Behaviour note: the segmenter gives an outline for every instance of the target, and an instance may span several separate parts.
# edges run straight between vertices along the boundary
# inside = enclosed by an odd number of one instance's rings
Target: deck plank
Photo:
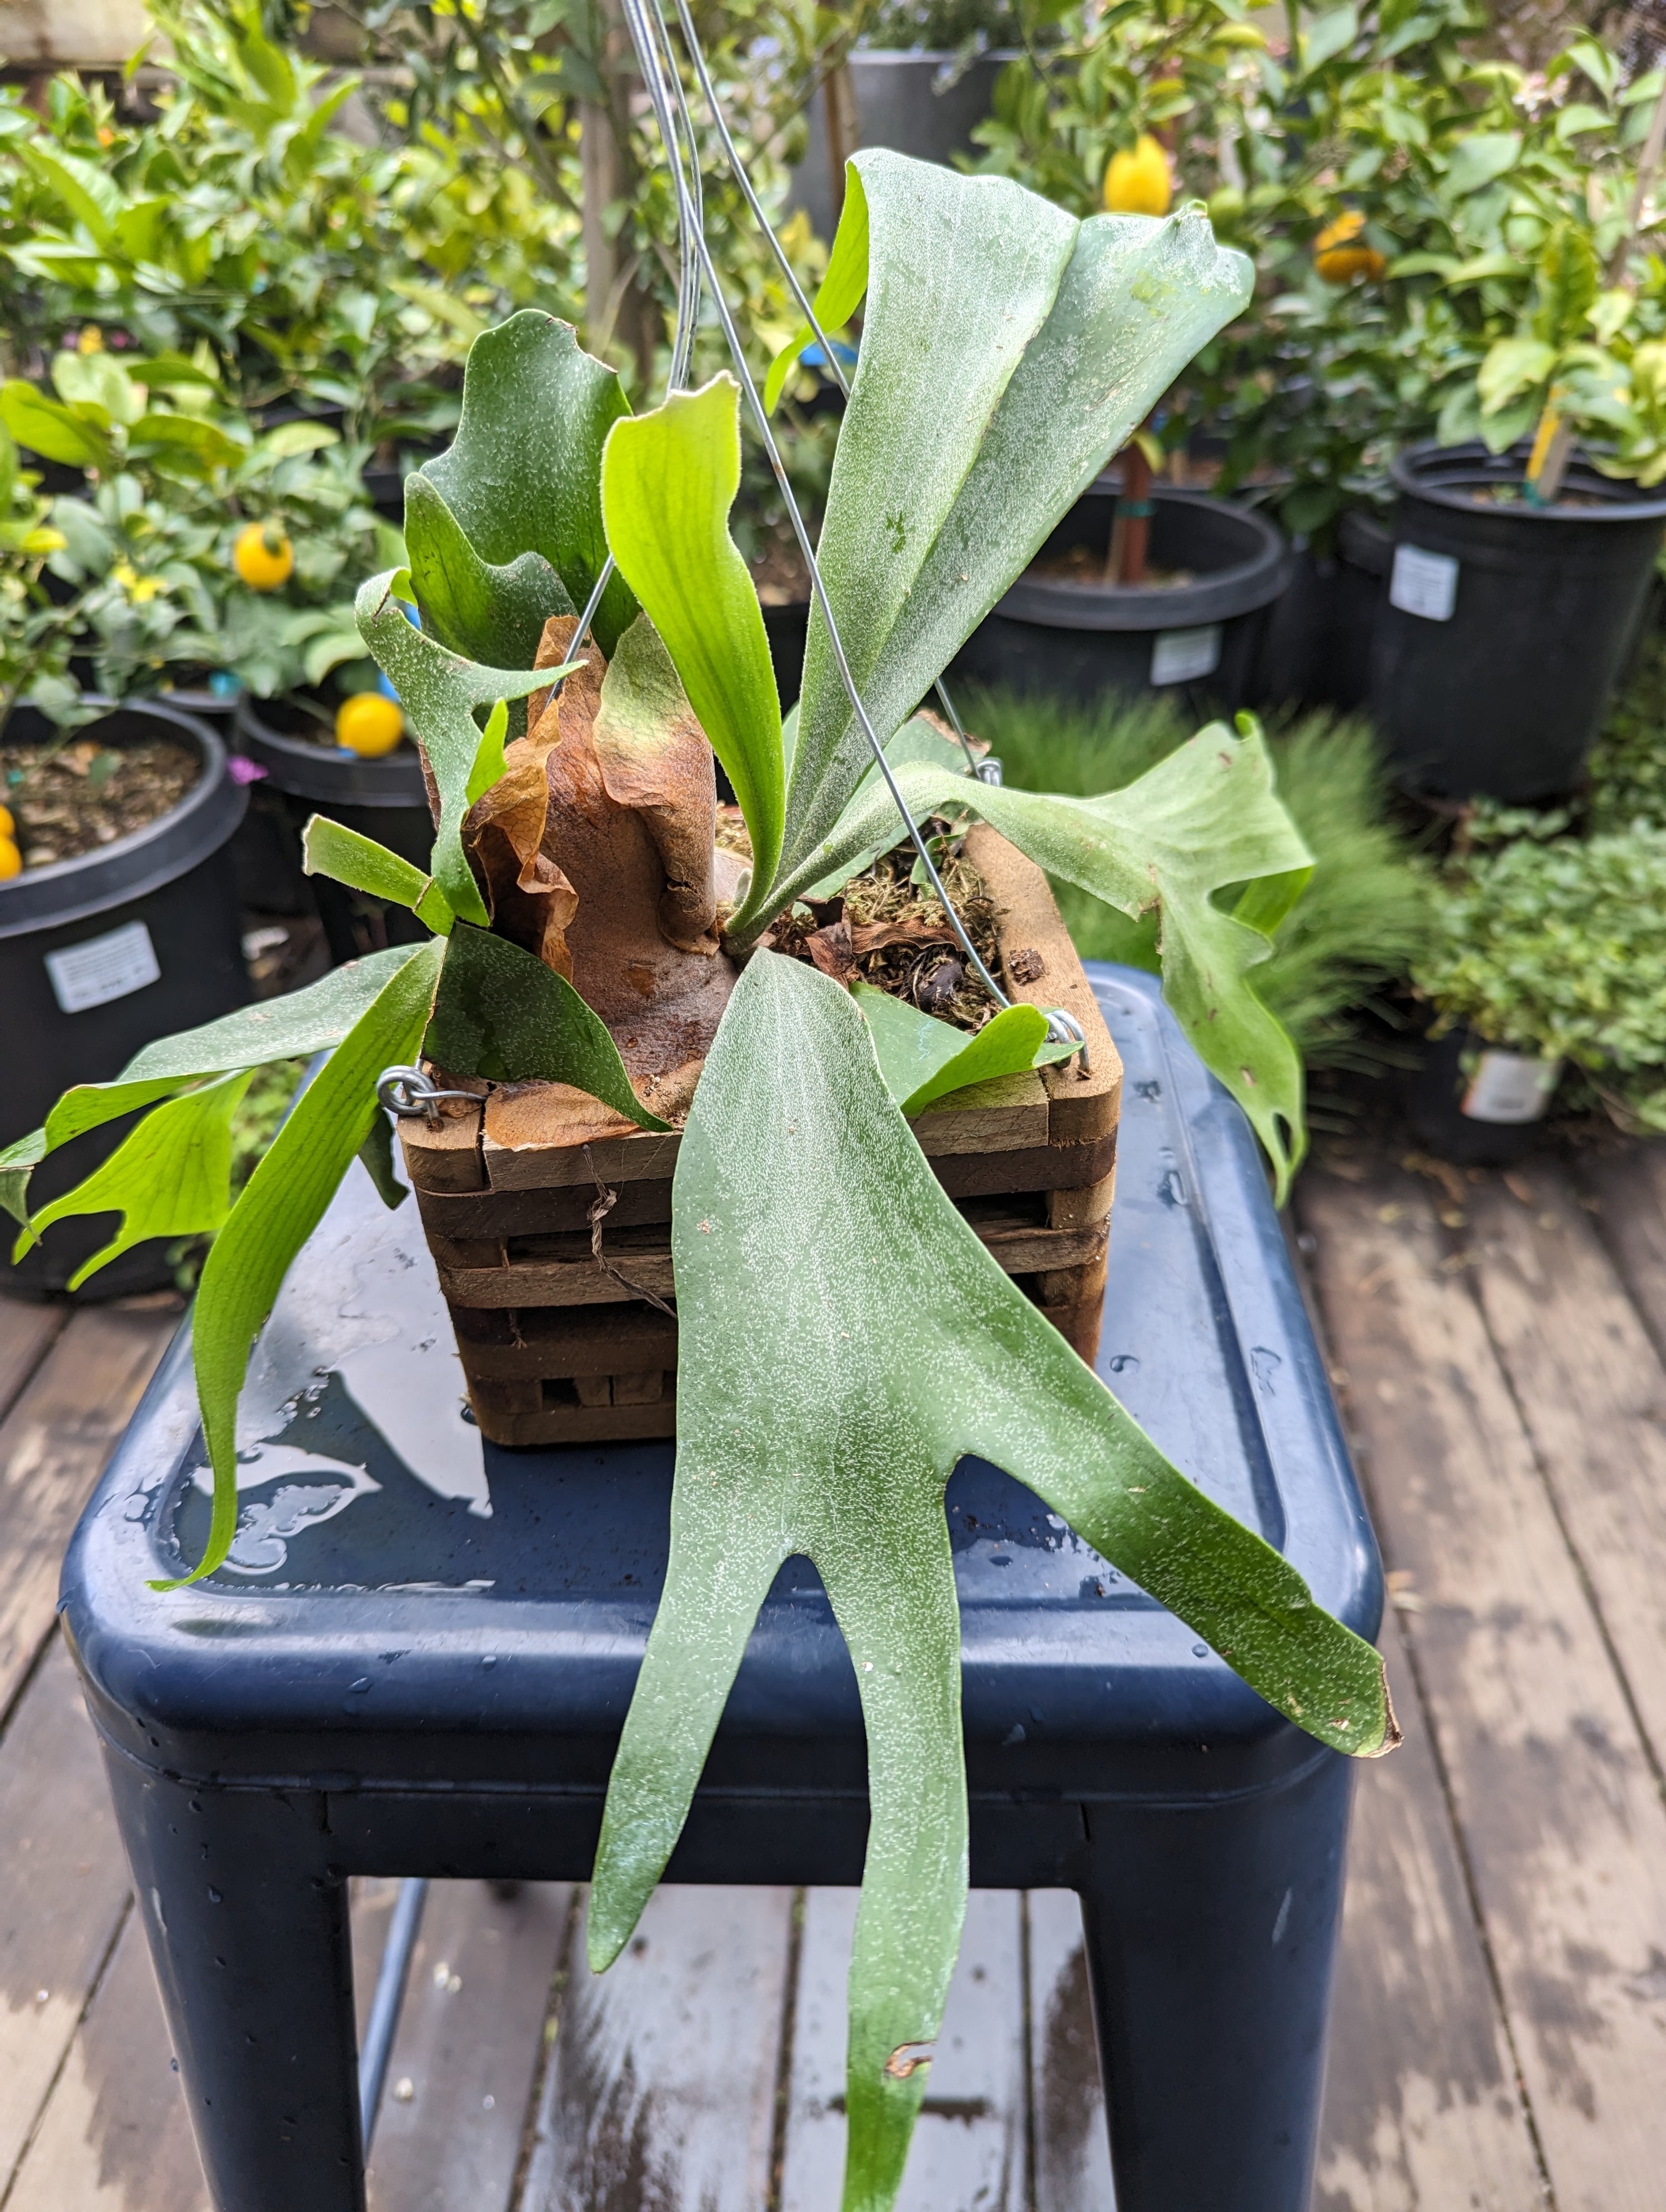
[[[1593,1224],[1559,1170],[1535,1165],[1479,1186],[1470,1201],[1474,1282],[1495,1346],[1512,1385],[1572,1549],[1588,1578],[1608,1639],[1650,1740],[1657,1769],[1666,1764],[1666,1371]]]
[[[33,1304],[0,1297],[0,1416],[3,1415],[65,1324],[69,1308],[63,1304]]]
[[[0,1713],[6,1711],[52,1626],[62,1556],[78,1516],[178,1322],[176,1315],[109,1306],[76,1310],[51,1347],[0,1428]]]
[[[593,1976],[584,1962],[581,1932],[575,1940],[521,2201],[521,2212],[758,2212],[769,2196],[777,2064],[785,2007],[793,1893],[789,1889],[671,1886],[657,1891],[627,1949],[605,1976]]]
[[[1016,1891],[973,1891],[969,1898],[965,1931],[897,2207],[903,2212],[1020,2212],[1029,2197],[1026,2167],[1027,2102],[1020,1899]],[[781,2202],[782,2212],[838,2212],[845,2144],[846,1987],[858,1892],[828,1888],[808,1892],[802,1936]]]
[[[1390,1607],[1381,1640],[1406,1741],[1392,1759],[1364,1764],[1358,1773],[1313,2212],[1533,2212],[1546,2201],[1532,2135],[1516,2082],[1515,2064],[1471,1908],[1425,1717],[1417,1697],[1395,1608]]]
[[[5,2212],[210,2212],[208,2194],[190,2129],[139,1914],[131,1911],[14,2185]]]
[[[1408,1630],[1465,1844],[1515,2050],[1559,2212],[1656,2212],[1666,2160],[1666,2100],[1659,2094],[1666,2008],[1666,1815],[1641,1742],[1462,1266],[1441,1244],[1428,1187],[1394,1170],[1371,1169],[1350,1188],[1323,1174],[1305,1179],[1300,1211],[1317,1238],[1316,1266],[1329,1341],[1345,1368],[1365,1473],[1389,1566],[1407,1571],[1423,1610],[1408,1615]]]
[[[1666,1361],[1666,1139],[1629,1145],[1618,1152],[1589,1157],[1580,1166],[1578,1180],[1596,1229],[1650,1331],[1657,1355]]]
[[[0,1748],[0,1866],[6,1878],[0,1896],[0,2193],[26,2144],[125,1913],[129,1887],[100,1759],[71,1661],[62,1640],[56,1638],[19,1703]]]
[[[373,2144],[368,2193],[372,2212],[508,2212],[553,1981],[566,1949],[573,1891],[568,1885],[528,1884],[512,1899],[500,1899],[484,1881],[444,1881],[429,1888]]]
[[[1079,1900],[1073,1891],[1033,1891],[1027,1894],[1031,2101],[1033,2136],[1035,2212],[1114,2212],[1115,2195],[1110,2168],[1102,2076],[1087,1974]]]

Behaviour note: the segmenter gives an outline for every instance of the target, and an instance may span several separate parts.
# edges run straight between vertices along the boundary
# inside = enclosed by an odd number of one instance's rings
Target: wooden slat
[[[176,1316],[95,1306],[76,1312],[0,1427],[0,1713],[9,1705],[52,1625],[61,1559],[75,1522],[176,1325]]]
[[[1430,1716],[1463,1837],[1523,2082],[1560,2212],[1657,2212],[1666,2163],[1666,2100],[1659,2093],[1666,2022],[1666,1810],[1471,1288],[1440,1242],[1427,1187],[1400,1174],[1371,1172],[1348,1189],[1323,1176],[1309,1177],[1299,1197],[1304,1218],[1317,1236],[1316,1265],[1331,1346],[1344,1365],[1375,1510],[1390,1566],[1408,1571],[1424,1610],[1411,1617]]]
[[[1394,1607],[1381,1637],[1406,1741],[1390,1759],[1365,1763],[1358,1774],[1314,2212],[1531,2212],[1543,2202],[1541,2176],[1515,2078],[1515,2066],[1472,1911],[1425,1717],[1416,1696]]]
[[[565,1952],[573,1894],[570,1886],[528,1884],[512,1899],[501,1898],[483,1881],[448,1881],[432,1884],[416,1947],[374,2142],[368,2186],[370,2212],[508,2212],[555,1973]]]
[[[760,2212],[767,2197],[793,1894],[787,1889],[666,1887],[649,1903],[635,1936],[605,1977],[590,1975],[576,1938],[521,2203],[522,2212]]]
[[[70,1658],[56,1638],[19,1704],[0,1748],[0,2191],[25,2146],[126,1910],[128,1878],[110,1808],[102,1765]]]
[[[1559,1172],[1536,1167],[1512,1172],[1509,1186],[1491,1178],[1472,1194],[1473,1280],[1574,1550],[1590,1580],[1604,1625],[1652,1744],[1657,1765],[1666,1763],[1666,1371],[1591,1222]]]
[[[1089,1989],[1079,1902],[1072,1891],[1037,1891],[1027,1893],[1031,2101],[1034,2148],[1034,2212],[1114,2212],[1115,2195],[1110,2168],[1103,2083]]]
[[[1089,1066],[1085,1070],[1079,1057],[1044,1071],[1043,1080],[1049,1101],[1049,1132],[1055,1143],[1080,1142],[1100,1137],[1116,1126],[1122,1085],[1122,1065],[1043,869],[985,823],[975,822],[966,833],[965,857],[980,872],[1000,909],[998,927],[1002,982],[1010,998],[1049,1011],[1063,1009],[1080,1023],[1087,1042]]]
[[[898,2202],[898,2212],[1018,2212],[1026,2201],[1027,2080],[1022,2027],[1024,2008],[1019,1894],[1015,1892],[974,1891],[969,1900],[964,1936]],[[854,1889],[815,1889],[808,1893],[803,1928],[781,2200],[781,2212],[836,2212],[840,2202],[845,2135],[846,1985],[857,1899]]]
[[[6,2212],[209,2212],[209,2202],[161,2012],[140,1916],[136,1911],[127,1916],[112,1960],[78,2033],[6,2204]]]
[[[63,1328],[69,1315],[63,1304],[29,1304],[0,1297],[0,1413],[3,1416]]]
[[[605,1255],[627,1283],[609,1275],[589,1257],[512,1258],[508,1264],[477,1265],[468,1248],[430,1237],[443,1293],[454,1304],[501,1310],[526,1307],[587,1307],[631,1301],[635,1289],[669,1299],[676,1292],[672,1252],[657,1229],[648,1228],[604,1241]],[[1109,1225],[1104,1218],[1084,1227],[1053,1228],[1042,1224],[990,1227],[972,1224],[987,1249],[1009,1274],[1049,1273],[1095,1265],[1104,1253]]]
[[[1633,1145],[1584,1164],[1580,1177],[1595,1227],[1642,1314],[1659,1356],[1666,1359],[1666,1139]]]

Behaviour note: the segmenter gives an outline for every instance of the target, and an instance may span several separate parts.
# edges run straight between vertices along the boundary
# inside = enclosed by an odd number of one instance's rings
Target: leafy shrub
[[[1277,789],[1316,861],[1313,876],[1274,939],[1271,958],[1256,972],[1256,993],[1288,1029],[1310,1066],[1350,1058],[1350,1012],[1411,969],[1432,943],[1432,900],[1428,872],[1386,815],[1386,790],[1371,734],[1360,722],[1334,722],[1322,714],[1305,717],[1269,739]],[[973,723],[1002,760],[1007,781],[1024,787],[1080,793],[1123,787],[1176,749],[1189,732],[1174,702],[1158,698],[1110,702],[1093,710],[995,693],[968,701]],[[1061,912],[1081,955],[1156,969],[1155,923],[1132,921],[1069,884],[1055,882]]]
[[[1666,1128],[1666,826],[1641,823],[1590,836],[1520,837],[1496,849],[1473,850],[1453,864],[1437,894],[1438,942],[1413,969],[1417,988],[1436,1006],[1439,1028],[1464,1022],[1493,1044],[1573,1062],[1649,1127]]]

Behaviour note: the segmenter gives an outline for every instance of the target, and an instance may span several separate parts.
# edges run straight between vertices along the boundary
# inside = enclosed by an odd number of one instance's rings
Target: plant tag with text
[[[1454,611],[1460,564],[1455,558],[1402,543],[1395,548],[1389,595],[1390,605],[1398,610],[1432,621],[1446,622]]]
[[[116,930],[43,956],[58,1006],[67,1014],[85,1011],[129,995],[160,980],[161,969],[147,926],[137,920]]]
[[[1562,1061],[1489,1048],[1481,1053],[1460,1108],[1464,1116],[1493,1125],[1520,1125],[1542,1119],[1560,1077]]]
[[[1160,633],[1152,645],[1149,681],[1154,688],[1195,680],[1213,673],[1219,665],[1221,647],[1221,627],[1219,623]]]

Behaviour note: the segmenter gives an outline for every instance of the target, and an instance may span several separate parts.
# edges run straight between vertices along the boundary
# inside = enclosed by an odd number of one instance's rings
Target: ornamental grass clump
[[[1194,351],[1243,301],[1248,267],[1216,245],[1203,212],[1078,221],[1004,179],[970,179],[874,149],[852,161],[840,229],[804,343],[866,303],[862,343],[830,480],[800,708],[782,719],[757,599],[727,522],[740,476],[739,402],[775,453],[737,336],[732,377],[681,389],[702,285],[733,329],[696,212],[677,86],[657,18],[626,2],[684,217],[684,286],[671,396],[640,416],[565,325],[525,313],[474,344],[456,444],[408,482],[405,566],[362,588],[358,624],[404,705],[430,776],[436,836],[427,871],[331,823],[309,825],[308,865],[413,910],[433,934],[342,969],[306,991],[147,1048],[115,1084],[80,1087],[0,1161],[24,1239],[65,1211],[119,1212],[109,1256],[137,1237],[217,1227],[194,1314],[194,1356],[216,1500],[199,1579],[222,1561],[236,1526],[236,1406],[255,1331],[356,1153],[398,1200],[378,1083],[420,1058],[439,1085],[570,1084],[644,1128],[680,1130],[671,1225],[678,1334],[678,1442],[667,1577],[611,1777],[587,1927],[598,1969],[623,1949],[674,1847],[759,1607],[785,1559],[814,1562],[852,1656],[867,1731],[872,1826],[850,1978],[846,2212],[885,2212],[895,2199],[958,1942],[968,1879],[958,1609],[943,1493],[959,1458],[979,1454],[1027,1484],[1097,1550],[1183,1618],[1280,1711],[1327,1746],[1371,1756],[1395,1740],[1378,1655],[1321,1608],[1287,1562],[1171,1465],[994,1258],[933,1175],[903,1111],[975,1080],[1072,1056],[1068,1026],[1031,1006],[1002,1006],[974,1035],[767,947],[775,923],[885,854],[933,817],[978,816],[1050,871],[1135,917],[1158,910],[1164,994],[1201,1054],[1245,1106],[1284,1182],[1302,1148],[1301,1063],[1255,982],[1311,861],[1274,792],[1260,732],[1211,726],[1122,790],[1085,798],[1005,788],[978,778],[971,753],[914,712],[958,648]],[[228,1212],[229,1118],[255,1065],[334,1046]],[[82,1190],[27,1218],[29,1167],[73,1134],[148,1105],[139,1126]],[[740,805],[751,860],[716,846],[715,755]]]

